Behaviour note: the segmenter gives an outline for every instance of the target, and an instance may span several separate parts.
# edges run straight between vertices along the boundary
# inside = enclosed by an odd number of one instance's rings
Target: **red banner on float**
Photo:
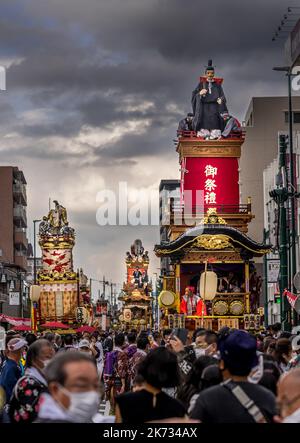
[[[196,206],[196,191],[201,195],[199,191],[203,191],[202,196],[202,202],[197,200],[197,205],[204,204],[204,210],[208,207],[216,207],[224,205],[236,206],[239,205],[239,185],[238,160],[235,158],[189,158],[185,158],[185,170],[183,186],[184,194],[184,201],[186,205],[192,198],[192,205]]]

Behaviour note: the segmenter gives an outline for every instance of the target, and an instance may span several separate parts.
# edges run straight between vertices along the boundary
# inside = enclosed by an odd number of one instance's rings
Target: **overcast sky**
[[[23,170],[28,184],[28,235],[32,241],[32,220],[47,214],[49,197],[56,199],[67,208],[70,224],[76,229],[77,240],[74,252],[75,267],[83,267],[89,277],[101,278],[104,273],[107,279],[120,283],[124,280],[126,271],[124,257],[135,238],[141,238],[152,259],[151,272],[156,272],[160,262],[152,255],[153,245],[159,241],[159,227],[101,227],[96,224],[97,192],[106,189],[117,190],[119,181],[126,181],[130,190],[157,190],[161,179],[179,178],[178,160],[172,141],[176,133],[178,120],[190,109],[191,94],[209,58],[213,59],[217,75],[224,77],[224,88],[230,111],[242,120],[252,96],[285,95],[286,82],[281,74],[272,72],[272,66],[284,63],[284,38],[272,43],[272,36],[286,12],[287,4],[284,0],[253,0],[249,2],[237,0],[46,0],[0,0],[0,65],[7,67],[7,91],[1,92],[0,109],[0,164],[17,166]],[[290,6],[297,3],[292,0]]]

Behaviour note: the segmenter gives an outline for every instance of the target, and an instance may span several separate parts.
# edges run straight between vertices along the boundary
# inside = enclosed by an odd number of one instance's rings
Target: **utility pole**
[[[266,255],[263,258],[264,281],[264,325],[268,327],[269,322],[268,313],[268,268],[268,263]],[[263,238],[264,240],[264,244],[266,244],[268,236],[268,232],[264,229],[264,233]]]
[[[283,295],[284,291],[288,286],[288,248],[287,225],[287,217],[286,204],[289,197],[286,180],[286,155],[287,145],[286,136],[281,134],[279,137],[279,171],[280,183],[275,190],[270,191],[270,197],[274,199],[278,206],[279,236],[279,247],[280,269],[279,283],[280,289],[280,301],[281,299],[280,307],[281,319],[283,330],[289,331],[291,328],[291,312],[287,298]]]
[[[291,194],[290,198],[291,210],[291,224],[290,228],[291,246],[290,252],[291,270],[291,289],[293,293],[297,292],[294,286],[293,281],[297,271],[296,266],[296,208],[295,210],[296,202],[296,198],[297,186],[295,182],[294,167],[294,161],[293,138],[293,123],[292,100],[292,93],[291,88],[292,76],[291,69],[287,72],[288,82],[288,88],[289,108],[288,112],[289,118],[289,150],[290,176]],[[293,323],[295,327],[298,323],[298,315],[296,310],[293,310]]]
[[[117,286],[116,285],[115,283],[110,282],[110,299],[111,313],[113,317],[115,309],[114,306],[114,296],[113,287]]]
[[[103,276],[103,297],[105,301],[105,291],[106,283],[105,276]]]
[[[289,253],[289,260],[290,290],[294,293],[298,293],[294,286],[293,281],[297,271],[296,244],[296,198],[298,197],[297,192],[297,184],[295,178],[294,152],[293,147],[293,120],[292,97],[292,79],[293,75],[291,66],[281,66],[272,68],[274,71],[285,72],[288,82],[288,124],[289,128],[288,132],[289,146],[289,164],[290,178],[289,176],[290,186],[289,198],[290,208],[290,214],[289,239],[290,246]],[[298,313],[293,309],[293,327],[298,324]]]
[[[38,284],[37,283],[37,274],[36,257],[36,223],[41,222],[41,220],[39,219],[35,220],[33,220],[34,230],[34,240],[33,238],[34,246],[34,263],[33,261],[34,269],[34,285]]]

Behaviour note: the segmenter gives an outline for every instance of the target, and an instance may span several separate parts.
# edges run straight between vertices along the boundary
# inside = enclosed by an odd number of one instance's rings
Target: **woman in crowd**
[[[16,423],[31,423],[37,418],[38,410],[38,404],[40,396],[43,392],[47,392],[47,382],[44,376],[44,370],[50,360],[54,355],[55,352],[51,343],[47,340],[43,339],[39,339],[30,345],[27,354],[25,375],[19,379],[13,390],[13,394],[10,401],[8,414],[11,422]]]
[[[181,418],[185,416],[186,412],[186,408],[177,400],[167,395],[162,389],[178,386],[180,383],[180,378],[176,355],[164,347],[160,347],[150,352],[141,363],[138,369],[138,373],[144,380],[142,389],[116,397],[116,423],[142,423],[176,417]]]
[[[290,340],[287,338],[279,338],[276,342],[274,353],[273,355],[281,371],[284,372],[286,371],[289,363],[292,358],[292,346]]]
[[[278,365],[273,357],[269,355],[264,355],[263,358],[263,373],[258,383],[259,385],[263,386],[273,392],[274,395],[277,395],[277,384],[281,374],[281,372],[278,366]]]

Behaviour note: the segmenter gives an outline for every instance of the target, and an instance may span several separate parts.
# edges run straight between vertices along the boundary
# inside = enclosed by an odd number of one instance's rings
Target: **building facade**
[[[28,289],[26,281],[28,240],[27,239],[27,214],[26,209],[27,205],[26,186],[26,181],[23,172],[16,167],[8,166],[0,166],[0,211],[1,215],[0,220],[0,310],[3,314],[22,317],[28,314]]]
[[[175,205],[180,203],[180,180],[176,179],[171,179],[167,180],[161,180],[159,188],[159,210],[160,232],[160,243],[169,241],[168,230],[169,223],[169,219],[171,215],[171,206]],[[170,259],[166,257],[161,257],[161,275],[167,274],[170,270]]]
[[[279,283],[278,284],[280,267],[279,256],[279,214],[278,207],[274,200],[271,198],[269,193],[276,188],[280,180],[278,174],[279,156],[277,151],[277,155],[274,159],[263,171],[264,203],[264,225],[265,239],[268,245],[272,245],[272,251],[266,255],[264,263],[265,299],[265,313],[267,316],[269,325],[277,322],[281,322],[280,313],[280,303],[281,301]],[[294,138],[294,153],[295,175],[298,193],[300,189],[300,178],[299,174],[300,168],[300,132],[296,132]],[[297,246],[296,251],[297,268],[299,271],[300,257],[299,245],[300,229],[300,209],[299,200],[297,200],[296,207],[296,242]],[[287,202],[287,216],[288,214],[287,226],[289,230],[291,229],[290,210],[289,204]],[[287,167],[287,171],[289,174],[289,157],[288,153],[286,157]]]
[[[288,133],[288,97],[254,97],[251,101],[245,117],[246,133],[245,142],[243,146],[242,156],[240,160],[240,181],[241,201],[245,201],[249,195],[252,200],[252,211],[256,216],[249,226],[249,235],[254,239],[259,242],[263,240],[264,219],[264,203],[262,197],[264,192],[263,179],[263,172],[277,156],[278,150],[278,132],[284,132]],[[294,131],[300,131],[300,97],[293,97],[294,127]]]

